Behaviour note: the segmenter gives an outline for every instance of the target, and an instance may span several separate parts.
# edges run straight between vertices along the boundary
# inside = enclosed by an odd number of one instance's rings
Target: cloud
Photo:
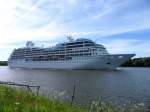
[[[150,29],[150,20],[149,22],[150,15],[149,10],[150,12],[150,4],[149,0],[144,0],[140,1],[134,0],[128,0],[124,1],[116,0],[94,0],[96,1],[88,0],[12,0],[1,0],[0,3],[0,46],[3,50],[8,49],[7,53],[11,51],[7,46],[13,43],[21,41],[32,40],[40,41],[45,40],[52,40],[59,39],[63,40],[62,38],[69,33],[73,35],[78,37],[95,38],[99,39],[104,38],[108,38],[114,42],[115,44],[119,43],[120,49],[118,49],[118,52],[127,51],[124,47],[126,46],[124,42],[121,42],[123,37],[120,37],[120,41],[118,40],[113,40],[115,37],[112,39],[111,35],[115,35],[125,33],[137,31],[142,31],[146,29]],[[145,45],[141,42],[140,47],[146,48],[147,44]],[[125,43],[131,46],[135,42],[128,42]],[[145,38],[149,38],[144,33]],[[116,52],[117,50],[112,49],[112,51]],[[140,50],[136,52],[141,52]],[[15,46],[11,46],[11,48]]]
[[[134,9],[136,4],[140,4],[138,2],[134,2],[134,6],[133,3],[128,0],[124,2],[119,2],[118,0],[114,0],[104,1],[102,0],[98,2],[86,0],[81,1],[77,0],[61,0],[57,1],[51,0],[40,0],[36,1],[36,2],[32,0],[30,1],[26,1],[24,0],[20,2],[19,0],[15,0],[12,5],[14,8],[13,12],[15,12],[15,20],[13,17],[11,24],[10,31],[10,35],[15,34],[14,37],[18,37],[16,35],[20,36],[20,39],[23,39],[24,35],[27,35],[26,38],[30,37],[30,39],[38,37],[39,34],[45,36],[51,36],[51,37],[55,35],[63,35],[69,32],[73,34],[83,35],[94,34],[98,34],[102,36],[106,36],[124,32],[140,30],[149,28],[150,24],[148,20],[150,16],[149,11],[149,9],[140,10],[140,13],[135,11],[132,11],[132,6]],[[8,32],[2,31],[3,32],[5,37],[9,37],[10,36],[6,33]],[[123,12],[127,10],[128,9],[130,9],[130,12]],[[129,13],[132,12],[134,13]],[[134,27],[137,26],[139,27]]]
[[[106,41],[102,44],[104,44],[110,53],[114,54],[129,53],[135,53],[136,55],[136,57],[145,56],[149,56],[150,54],[150,50],[148,49],[150,44],[150,41],[144,40],[143,41],[135,39],[116,39],[112,40]]]

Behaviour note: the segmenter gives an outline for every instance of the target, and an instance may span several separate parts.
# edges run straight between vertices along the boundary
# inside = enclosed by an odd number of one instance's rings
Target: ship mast
[[[68,34],[67,37],[67,39],[69,43],[74,42],[74,40],[73,36],[72,36]],[[67,51],[67,43],[65,43],[65,57],[66,59]]]
[[[73,36],[69,35],[68,34],[67,39],[69,42],[73,42],[74,40]]]

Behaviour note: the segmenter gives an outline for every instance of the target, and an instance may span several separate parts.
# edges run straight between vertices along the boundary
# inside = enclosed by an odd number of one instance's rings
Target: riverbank
[[[139,58],[135,58],[131,59],[123,64],[122,63],[122,67],[150,67],[150,57],[143,57]]]
[[[0,61],[0,66],[7,66],[7,64],[8,66],[7,61]]]
[[[13,88],[5,86],[0,86],[0,112],[10,112],[14,111],[17,112],[144,112],[143,107],[140,105],[137,106],[133,105],[129,105],[123,108],[118,108],[110,104],[106,104],[100,101],[95,101],[87,108],[81,108],[78,106],[73,105],[72,107],[69,103],[62,102],[55,100],[46,99],[45,97],[39,96],[32,96],[34,95],[30,92],[23,90],[17,90]]]
[[[85,109],[82,109],[77,106],[72,106],[69,104],[63,102],[63,103],[59,101],[54,100],[50,100],[45,98],[41,96],[33,96],[33,94],[27,91],[22,91],[14,89],[10,87],[2,86],[0,86],[0,112],[11,112],[15,111],[16,112],[86,112]]]

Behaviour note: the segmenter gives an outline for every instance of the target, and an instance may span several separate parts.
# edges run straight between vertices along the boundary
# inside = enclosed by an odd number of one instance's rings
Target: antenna
[[[68,33],[67,38],[69,42],[73,42],[74,40],[73,36],[72,36],[69,34]]]
[[[99,38],[95,38],[94,41],[95,42],[99,41]]]
[[[34,43],[31,41],[27,41],[26,43],[26,47],[30,48],[33,47],[34,47]]]

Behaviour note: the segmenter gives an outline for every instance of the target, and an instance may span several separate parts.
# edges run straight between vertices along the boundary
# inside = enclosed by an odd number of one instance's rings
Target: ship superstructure
[[[33,42],[29,41],[26,43],[26,47],[15,49],[13,51],[11,55],[8,60],[8,64],[10,67],[25,68],[29,68],[48,69],[115,69],[135,55],[136,54],[109,54],[104,46],[100,44],[98,44],[93,41],[89,39],[80,38],[75,40],[70,37],[68,37],[69,41],[67,42],[57,44],[53,47],[44,48],[40,47],[35,47]]]

